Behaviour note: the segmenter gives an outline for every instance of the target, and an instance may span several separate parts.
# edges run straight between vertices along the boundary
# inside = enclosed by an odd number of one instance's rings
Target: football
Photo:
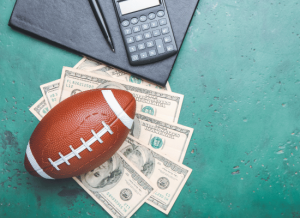
[[[36,127],[30,138],[26,151],[24,164],[26,169],[31,175],[47,179],[62,179],[80,175],[94,169],[108,160],[120,147],[125,140],[132,126],[136,108],[136,102],[132,94],[123,90],[111,89],[97,89],[79,93],[68,98],[57,105],[50,111],[45,116]]]

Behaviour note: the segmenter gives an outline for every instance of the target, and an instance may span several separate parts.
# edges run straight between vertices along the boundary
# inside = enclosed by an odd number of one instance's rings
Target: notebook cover
[[[9,22],[10,26],[58,45],[62,46],[75,52],[92,58],[99,61],[144,78],[160,85],[165,86],[177,56],[175,55],[162,61],[151,64],[139,66],[131,66],[128,61],[126,52],[120,31],[112,0],[101,0],[101,6],[112,36],[116,52],[112,52],[104,38],[87,0],[17,0]],[[180,48],[192,17],[197,6],[199,0],[165,0],[167,7],[177,45]]]

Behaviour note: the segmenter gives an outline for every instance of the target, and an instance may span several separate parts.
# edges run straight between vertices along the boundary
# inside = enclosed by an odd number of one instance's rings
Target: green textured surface
[[[300,112],[299,108],[300,74],[299,56],[300,42],[299,5],[297,0],[231,1],[201,0],[196,11],[188,33],[170,78],[170,83],[173,91],[184,94],[185,98],[179,122],[195,129],[184,163],[193,169],[191,176],[168,217],[300,217],[300,203],[299,186],[300,166],[299,162],[300,130],[299,124]],[[23,164],[25,149],[30,136],[38,121],[27,109],[41,97],[40,85],[59,78],[63,66],[73,66],[82,58],[78,56],[13,30],[7,25],[15,0],[0,0],[0,112],[1,116],[0,129],[0,217],[109,217],[109,215],[72,180],[50,181],[35,178],[26,173]],[[133,217],[165,216],[150,206],[145,204]]]

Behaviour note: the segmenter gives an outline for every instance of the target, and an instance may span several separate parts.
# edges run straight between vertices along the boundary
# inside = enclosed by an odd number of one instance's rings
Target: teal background
[[[300,3],[296,0],[266,0],[262,1],[228,0],[201,0],[195,13],[188,32],[169,80],[172,90],[185,95],[179,123],[195,129],[184,163],[194,170],[168,217],[300,217],[299,175],[300,171],[299,157],[300,135],[299,119],[300,115],[300,74],[299,56],[300,40]],[[74,67],[81,57],[13,30],[7,24],[16,0],[0,0],[0,7],[0,173],[0,217],[110,217],[107,213],[71,179],[56,181],[49,181],[32,177],[25,171],[23,160],[27,143],[38,121],[28,110],[42,95],[38,86],[60,78],[62,66]],[[165,215],[145,203],[133,217],[165,217]]]

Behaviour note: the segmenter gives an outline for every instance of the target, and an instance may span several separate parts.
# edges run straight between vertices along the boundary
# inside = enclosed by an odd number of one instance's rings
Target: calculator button
[[[136,61],[139,60],[139,59],[138,55],[132,55],[132,57],[131,55],[132,61]]]
[[[155,13],[150,13],[148,16],[149,19],[151,20],[155,18],[156,17]]]
[[[128,20],[124,20],[122,23],[122,26],[127,27],[129,25],[129,21]]]
[[[163,15],[165,14],[164,11],[159,11],[157,14],[158,18],[159,17],[165,16]]]
[[[130,52],[135,52],[136,50],[136,46],[130,46],[129,49]]]
[[[149,52],[149,56],[155,56],[156,55],[156,51],[154,50],[150,50]]]
[[[130,37],[126,39],[128,44],[130,44],[134,42],[134,38],[132,37]]]
[[[140,55],[142,59],[147,58],[147,53],[145,52],[141,53]]]
[[[163,28],[162,29],[162,33],[165,34],[169,33],[169,28],[167,27]]]
[[[148,33],[144,33],[145,40],[146,39],[148,39],[152,37],[151,32],[146,32]]]
[[[138,19],[136,18],[132,18],[131,21],[132,24],[137,24],[138,23]]]
[[[145,44],[143,42],[142,44],[138,44],[138,49],[141,50],[145,49]]]
[[[140,21],[144,22],[145,21],[147,20],[147,17],[143,15],[143,16],[140,17]]]
[[[160,54],[165,52],[164,46],[163,48],[163,43],[161,39],[159,39],[155,40],[155,41],[159,55]]]
[[[164,38],[164,42],[167,43],[171,42],[171,37],[169,36],[165,37]]]
[[[153,41],[150,41],[146,43],[148,48],[155,46],[154,45]]]
[[[167,24],[167,20],[165,19],[161,19],[159,20],[160,26],[166,25]]]
[[[125,35],[128,35],[132,33],[131,29],[129,28],[124,30]]]
[[[150,25],[148,24],[143,24],[142,27],[143,30],[148,30],[150,27]]]
[[[139,41],[143,40],[143,39],[142,35],[138,35],[134,38],[136,38],[136,41]]]
[[[141,31],[140,26],[134,26],[133,29],[134,34],[135,33],[140,31],[140,29]]]
[[[159,28],[158,30],[154,30],[153,32],[153,36],[159,36],[161,34]]]
[[[165,48],[167,48],[167,51],[170,51],[174,50],[174,49],[173,45],[169,45]]]
[[[158,26],[158,25],[157,21],[152,21],[150,24],[152,28],[154,28]]]

